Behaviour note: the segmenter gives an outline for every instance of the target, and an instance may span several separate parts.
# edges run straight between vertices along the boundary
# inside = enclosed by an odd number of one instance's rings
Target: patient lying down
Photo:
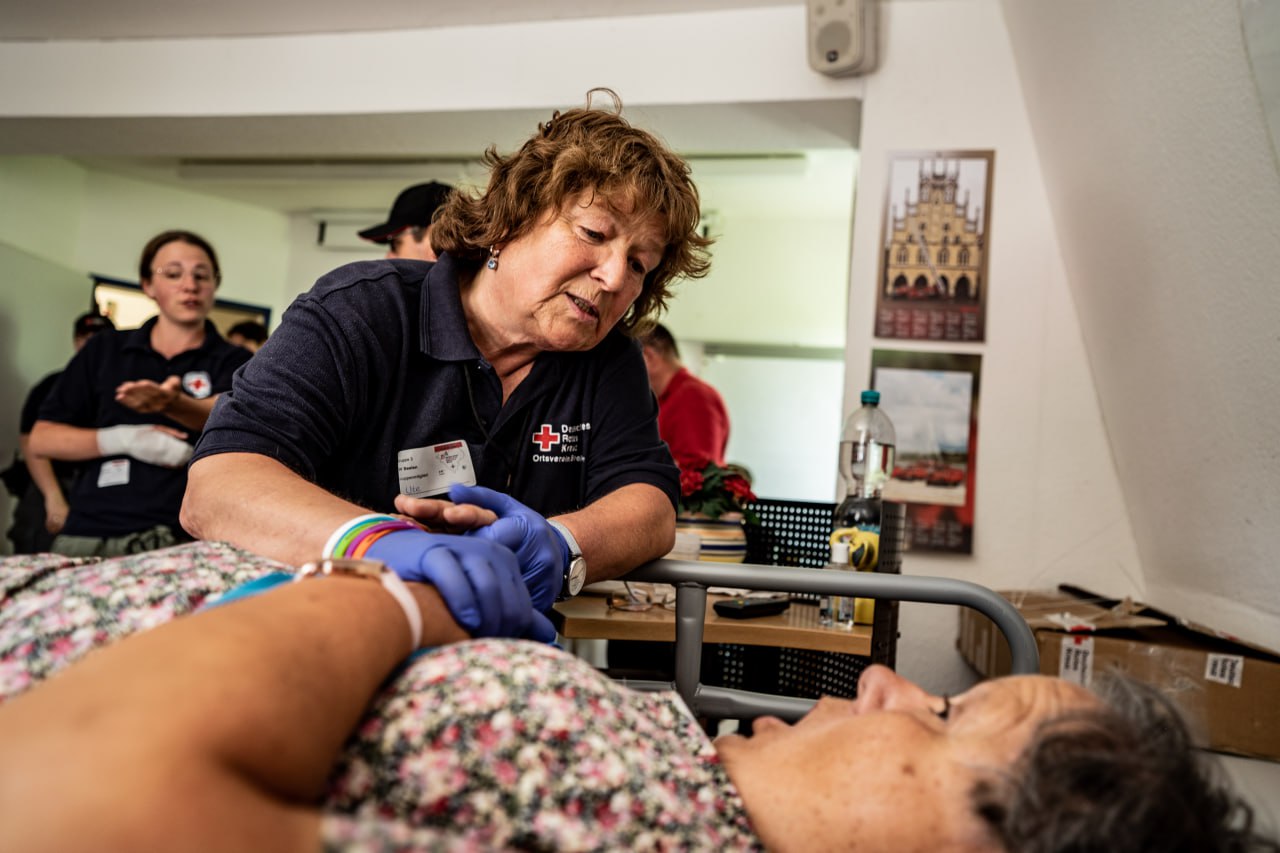
[[[1206,780],[1177,717],[1157,695],[1126,685],[1106,699],[1057,679],[1031,675],[990,681],[952,698],[931,695],[880,666],[863,673],[856,700],[824,699],[797,725],[759,718],[750,739],[732,735],[709,742],[675,694],[635,694],[553,647],[520,640],[467,638],[429,586],[409,585],[425,624],[422,645],[437,648],[403,665],[412,645],[403,610],[379,583],[335,577],[289,585],[160,625],[97,651],[0,707],[0,850],[263,850],[472,848],[936,851],[945,850],[1195,851],[1277,849],[1250,831],[1248,811]],[[79,567],[80,583],[101,583],[108,562]]]

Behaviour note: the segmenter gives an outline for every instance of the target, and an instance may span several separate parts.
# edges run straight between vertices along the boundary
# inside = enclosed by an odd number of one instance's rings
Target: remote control
[[[714,602],[713,606],[716,613],[721,616],[738,619],[744,619],[778,614],[786,610],[790,605],[789,599],[785,597],[753,598],[738,597]]]

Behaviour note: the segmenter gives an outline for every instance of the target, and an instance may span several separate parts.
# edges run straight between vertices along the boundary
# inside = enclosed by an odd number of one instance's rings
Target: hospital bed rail
[[[676,587],[676,649],[674,682],[626,680],[627,686],[642,690],[676,690],[695,714],[716,718],[746,719],[767,714],[787,720],[797,720],[813,706],[813,700],[701,684],[701,655],[708,586],[803,594],[856,596],[862,598],[956,605],[972,608],[991,619],[1009,642],[1014,675],[1039,672],[1039,653],[1031,630],[1013,605],[993,591],[973,582],[939,577],[836,571],[805,568],[658,559],[631,571],[624,580],[670,584]]]

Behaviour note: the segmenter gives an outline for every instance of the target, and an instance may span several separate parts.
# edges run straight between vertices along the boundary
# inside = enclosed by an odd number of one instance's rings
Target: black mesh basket
[[[824,695],[854,697],[859,674],[873,662],[893,667],[896,657],[898,602],[877,600],[872,631],[872,646],[870,658],[842,653],[729,644],[709,645],[703,656],[704,683],[811,699]],[[749,507],[760,517],[760,525],[747,525],[747,563],[818,568],[828,565],[835,504],[828,503],[759,499]],[[905,505],[885,501],[883,508],[878,572],[900,573],[905,539]],[[817,606],[818,596],[792,594],[794,606]]]

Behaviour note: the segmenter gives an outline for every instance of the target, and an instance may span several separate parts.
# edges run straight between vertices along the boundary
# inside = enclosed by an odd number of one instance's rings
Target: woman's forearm
[[[19,439],[21,451],[32,480],[43,497],[46,530],[55,535],[61,531],[66,520],[69,507],[60,482],[49,459],[31,451],[29,435],[20,434]]]
[[[19,435],[19,441],[20,449],[32,479],[35,484],[47,502],[51,500],[65,500],[60,484],[54,471],[50,460],[46,457],[34,452],[31,448],[29,435]]]
[[[577,512],[555,518],[570,529],[582,550],[589,569],[588,583],[616,577],[648,561],[666,555],[674,545],[675,527],[675,513],[669,500],[661,490],[646,484],[633,484],[618,489]]]
[[[171,403],[162,410],[165,416],[178,423],[193,430],[203,430],[215,403],[218,395],[198,400],[184,393],[178,393]]]
[[[98,447],[97,429],[80,427],[53,421],[37,420],[30,435],[29,445],[32,454],[52,459],[72,461],[82,461],[99,458],[102,454]]]
[[[100,849],[234,849],[238,843],[264,849],[315,849],[318,817],[312,809],[337,753],[380,684],[410,651],[409,629],[398,602],[375,581],[332,577],[291,584],[168,624],[97,652],[0,709],[0,849],[79,849],[92,841]],[[435,645],[466,638],[430,587],[412,585],[426,628],[424,644]],[[259,837],[244,840],[250,826]]]
[[[200,539],[226,541],[243,548],[296,566],[321,556],[321,551],[330,534],[343,523],[369,510],[334,495],[309,482],[279,462],[261,455],[249,453],[228,453],[202,458],[191,465],[188,472],[188,484],[181,511],[181,523],[188,533]]]

